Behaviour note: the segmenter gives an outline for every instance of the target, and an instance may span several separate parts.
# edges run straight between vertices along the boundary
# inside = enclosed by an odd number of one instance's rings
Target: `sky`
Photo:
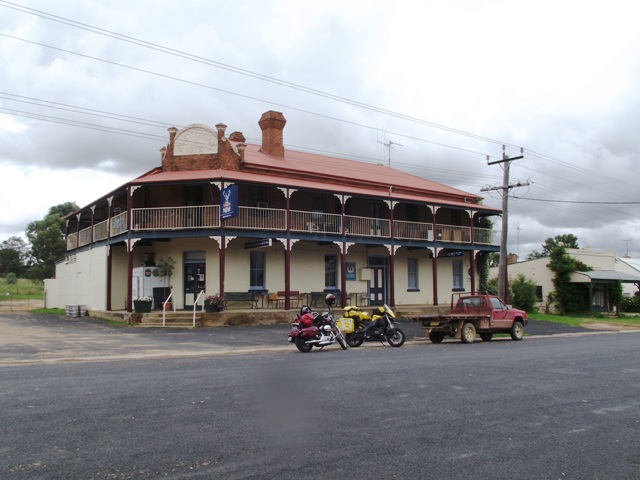
[[[548,0],[351,0],[312,2],[289,0],[182,0],[112,0],[104,3],[81,0],[0,0],[0,206],[0,241],[23,234],[28,222],[42,219],[51,206],[73,201],[82,207],[161,163],[159,149],[168,143],[168,127],[226,124],[229,132],[242,131],[250,143],[260,143],[259,117],[267,110],[282,111],[287,120],[284,135],[285,149],[310,151],[372,163],[381,163],[484,197],[485,205],[502,206],[503,163],[491,163],[507,157],[524,157],[510,162],[510,185],[508,205],[508,250],[523,259],[533,251],[540,251],[546,238],[571,233],[577,236],[580,247],[640,258],[640,184],[637,171],[640,148],[640,33],[634,1]],[[502,229],[502,218],[494,217],[496,231]]]

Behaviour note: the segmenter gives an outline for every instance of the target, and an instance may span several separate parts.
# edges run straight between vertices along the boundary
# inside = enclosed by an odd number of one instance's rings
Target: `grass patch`
[[[30,313],[43,314],[65,315],[66,313],[65,309],[55,308],[38,308],[40,309],[36,309],[30,310]]]
[[[32,299],[41,300],[44,298],[44,290],[43,283],[25,279],[17,279],[16,283],[7,283],[6,278],[2,277],[0,280],[0,301],[6,301]]]
[[[616,326],[635,327],[640,328],[640,317],[636,316],[631,316],[613,317],[598,315],[589,317],[584,315],[572,316],[568,316],[554,315],[535,312],[535,313],[528,314],[528,318],[533,320],[550,322],[580,327],[587,327],[591,324],[598,323],[604,323]]]

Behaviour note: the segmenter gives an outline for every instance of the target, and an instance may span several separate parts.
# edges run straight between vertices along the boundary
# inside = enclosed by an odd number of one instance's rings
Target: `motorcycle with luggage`
[[[291,330],[288,336],[288,341],[294,344],[300,352],[307,353],[315,347],[323,348],[336,342],[345,350],[348,348],[346,340],[336,323],[333,312],[333,307],[336,302],[336,297],[332,294],[328,294],[325,298],[328,310],[322,313],[312,311],[309,306],[302,306],[300,313],[295,314],[291,324]]]
[[[384,304],[385,305],[376,307],[370,315],[357,307],[350,306],[344,307],[344,317],[337,320],[338,324],[343,327],[342,330],[346,332],[345,336],[348,345],[352,347],[359,347],[366,341],[378,341],[382,343],[386,342],[393,347],[401,347],[405,341],[405,333],[399,326],[394,313],[388,305]]]

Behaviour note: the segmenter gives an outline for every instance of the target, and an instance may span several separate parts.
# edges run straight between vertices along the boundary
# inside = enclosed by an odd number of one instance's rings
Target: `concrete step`
[[[172,312],[167,312],[164,321],[164,327],[179,328],[193,328],[193,312],[181,311]],[[162,311],[143,314],[139,326],[156,327],[163,327],[163,318]],[[203,313],[199,312],[196,312],[195,321],[195,327],[201,327],[203,323]]]

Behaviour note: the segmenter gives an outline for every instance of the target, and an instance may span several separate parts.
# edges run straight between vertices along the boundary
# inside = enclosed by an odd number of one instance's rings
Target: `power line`
[[[76,21],[19,5],[5,0],[0,0],[2,6],[101,35],[105,36],[171,55],[272,83],[354,106],[461,135],[491,143],[498,143],[514,146],[508,143],[421,119],[346,98],[290,82],[187,53]],[[299,112],[314,115],[331,120],[349,124],[363,128],[374,129],[373,127],[293,107],[264,100],[174,77],[102,59],[15,37],[4,35],[11,38],[95,60],[190,84],[215,90],[223,93],[242,97]],[[557,164],[617,183],[634,187],[635,185],[602,175],[537,152],[527,149],[527,153]],[[480,152],[431,141],[397,132],[390,132],[395,135],[419,141],[480,155],[486,155]],[[418,165],[410,165],[413,169],[421,170]],[[626,201],[619,204],[628,204]],[[35,114],[30,118],[36,118]]]
[[[235,73],[276,84],[321,97],[401,119],[420,124],[491,143],[519,148],[503,141],[494,139],[404,114],[354,100],[259,73],[195,55],[129,36],[121,34],[67,18],[22,6],[5,0],[0,0],[0,4],[6,7],[53,21],[136,45],[218,68],[224,69]]]
[[[633,205],[640,204],[640,201],[621,202],[599,201],[575,201],[565,200],[543,199],[523,197],[514,197],[515,199],[535,201],[542,202],[559,203],[582,204],[612,205]]]

